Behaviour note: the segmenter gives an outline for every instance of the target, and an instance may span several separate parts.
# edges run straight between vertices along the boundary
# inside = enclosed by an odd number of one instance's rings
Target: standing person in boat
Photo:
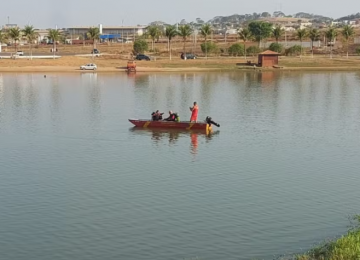
[[[175,121],[176,117],[174,113],[171,111],[169,111],[169,117],[163,120],[166,121]]]
[[[198,110],[199,109],[196,101],[195,103],[194,101],[193,106],[194,107],[190,107],[190,111],[192,112],[190,120],[190,122],[197,122]]]

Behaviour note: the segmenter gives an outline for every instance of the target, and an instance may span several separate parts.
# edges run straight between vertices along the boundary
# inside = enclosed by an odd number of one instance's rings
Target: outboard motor
[[[212,125],[216,125],[214,126],[220,127],[220,124],[216,123],[217,122],[212,121],[212,118],[208,116],[207,116],[205,121],[211,126]]]

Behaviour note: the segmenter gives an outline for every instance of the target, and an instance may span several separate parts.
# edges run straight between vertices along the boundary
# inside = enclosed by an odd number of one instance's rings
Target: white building
[[[312,26],[312,23],[310,22],[301,22],[300,25],[300,29],[305,29]]]
[[[144,34],[146,30],[147,26],[105,26],[101,24],[97,26],[77,26],[71,27],[64,29],[66,34],[75,36],[78,35],[85,35],[91,27],[99,27],[100,33],[100,34],[105,35],[120,35],[120,37],[133,36],[140,36]]]

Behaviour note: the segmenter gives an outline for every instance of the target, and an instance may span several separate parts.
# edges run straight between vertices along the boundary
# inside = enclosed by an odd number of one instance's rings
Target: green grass
[[[335,241],[329,242],[315,248],[314,248],[304,255],[300,255],[296,256],[296,260],[360,260],[360,215],[355,217],[354,216],[355,225],[349,230],[347,234]]]

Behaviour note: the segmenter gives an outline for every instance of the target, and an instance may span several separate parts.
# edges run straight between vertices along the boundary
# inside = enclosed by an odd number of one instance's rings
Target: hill
[[[354,14],[346,16],[336,19],[336,21],[339,21],[352,20],[360,19],[360,13],[355,13],[357,14]]]

